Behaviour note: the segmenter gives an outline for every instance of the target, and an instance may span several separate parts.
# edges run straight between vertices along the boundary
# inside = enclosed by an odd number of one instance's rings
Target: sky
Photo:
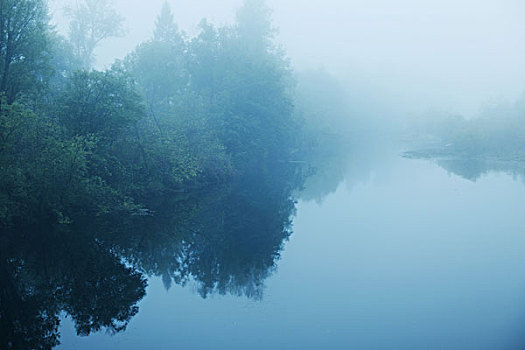
[[[525,2],[516,0],[310,0],[266,0],[273,11],[274,24],[280,30],[276,40],[285,49],[297,70],[323,68],[336,76],[353,90],[362,88],[381,96],[384,101],[392,106],[392,113],[414,114],[429,111],[441,111],[472,116],[483,107],[502,101],[514,101],[525,92],[525,22],[522,18],[525,11]],[[139,43],[151,37],[155,20],[164,0],[114,0],[116,9],[126,18],[127,37],[107,40],[97,51],[97,68],[108,67],[115,58],[121,58]],[[169,0],[178,26],[189,34],[194,34],[201,18],[206,18],[217,25],[231,23],[243,0]],[[50,0],[50,8],[59,30],[64,32],[67,28],[62,9],[74,0]]]

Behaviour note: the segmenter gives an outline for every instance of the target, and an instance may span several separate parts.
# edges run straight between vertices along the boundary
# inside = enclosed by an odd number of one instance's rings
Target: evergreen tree
[[[180,42],[180,34],[177,26],[174,22],[173,16],[169,2],[164,2],[161,12],[156,21],[156,25],[153,38],[156,41],[162,41],[166,42],[175,41]]]

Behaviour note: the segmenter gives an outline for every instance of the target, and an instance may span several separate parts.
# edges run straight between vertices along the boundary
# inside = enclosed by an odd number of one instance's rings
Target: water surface
[[[363,349],[519,349],[525,346],[525,187],[520,177],[488,169],[475,178],[464,178],[430,160],[406,159],[396,156],[383,158],[376,162],[353,159],[325,169],[306,181],[306,189],[295,194],[299,200],[293,218],[293,231],[288,242],[284,236],[277,238],[285,242],[273,268],[268,264],[259,265],[269,273],[256,276],[249,290],[225,288],[222,294],[213,288],[203,295],[201,283],[189,281],[185,286],[174,283],[168,291],[164,277],[149,278],[146,297],[138,304],[140,312],[131,319],[126,331],[112,336],[102,332],[86,337],[77,337],[71,321],[66,318],[61,325],[63,349],[142,349],[146,348],[215,349],[221,348],[238,349],[350,348]],[[262,207],[244,213],[249,223],[241,228],[249,235],[251,226],[262,224],[249,215],[261,215]],[[249,265],[255,261],[243,260]]]

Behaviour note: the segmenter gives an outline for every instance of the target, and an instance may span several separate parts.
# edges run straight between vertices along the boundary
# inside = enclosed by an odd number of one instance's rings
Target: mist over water
[[[522,34],[525,30],[520,14],[525,11],[525,4],[519,0],[485,1],[426,1],[404,0],[395,2],[384,0],[361,1],[315,0],[306,3],[293,0],[267,1],[272,11],[273,24],[278,30],[277,39],[298,70],[323,67],[340,80],[346,87],[368,92],[375,99],[388,106],[390,112],[385,119],[401,114],[435,111],[475,115],[485,106],[502,101],[514,101],[524,93],[525,76],[521,63],[525,60],[525,40]],[[155,19],[164,1],[117,0],[114,5],[126,20],[127,37],[110,39],[97,50],[97,67],[107,67],[117,58],[122,58],[139,43],[151,37]],[[188,2],[171,0],[175,22],[190,35],[196,34],[196,26],[203,17],[216,24],[233,23],[235,12],[242,4],[241,0],[210,1],[206,0]],[[68,4],[68,0],[52,0],[51,6],[55,21],[61,31],[66,32],[67,26],[61,9]]]
[[[313,176],[299,197],[292,235],[285,245],[276,271],[265,279],[263,298],[259,301],[219,294],[203,300],[197,294],[198,286],[174,287],[166,292],[160,279],[150,279],[146,297],[139,305],[142,312],[134,318],[126,332],[110,337],[99,333],[89,338],[76,337],[69,321],[64,319],[63,348],[89,349],[95,347],[137,349],[149,346],[161,347],[167,344],[198,349],[227,348],[339,348],[388,349],[394,347],[440,349],[444,347],[455,349],[518,349],[522,348],[525,296],[523,245],[525,224],[521,214],[525,208],[525,187],[522,182],[502,173],[489,172],[474,182],[440,168],[437,164],[423,160],[411,160],[383,154],[371,162],[355,158],[344,165],[325,166],[317,176]],[[239,218],[240,223],[251,218]]]
[[[214,349],[522,349],[525,345],[525,84],[525,3],[520,1],[312,0],[195,0],[0,0],[0,349],[138,349],[153,348]]]

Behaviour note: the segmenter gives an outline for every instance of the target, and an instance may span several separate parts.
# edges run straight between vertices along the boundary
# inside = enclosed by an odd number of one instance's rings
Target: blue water
[[[451,173],[429,160],[414,160],[395,157],[355,175],[348,171],[339,183],[327,184],[324,195],[303,195],[298,203],[291,238],[286,242],[275,272],[266,280],[262,300],[252,300],[247,297],[212,295],[203,300],[191,283],[183,287],[176,285],[167,291],[159,277],[150,278],[146,297],[139,303],[140,311],[131,321],[126,332],[115,335],[100,333],[87,337],[77,337],[69,318],[62,321],[61,349],[420,349],[525,349],[525,186],[520,177],[488,171],[474,182]]]

